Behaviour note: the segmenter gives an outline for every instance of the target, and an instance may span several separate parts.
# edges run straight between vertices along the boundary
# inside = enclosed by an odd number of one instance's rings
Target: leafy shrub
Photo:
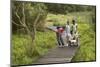
[[[72,62],[79,61],[95,61],[96,60],[95,56],[96,58],[95,53],[95,49],[96,51],[95,47],[96,43],[95,45],[95,33],[92,29],[91,31],[91,25],[87,24],[79,24],[79,29],[81,37],[80,38],[80,47],[74,58],[73,57]]]
[[[30,40],[31,40],[29,36],[24,34],[25,35],[21,34],[20,36],[17,34],[15,34],[11,37],[13,37],[12,40],[12,57],[11,55],[12,59],[12,64],[30,64],[36,61],[38,58],[46,53],[47,53],[48,50],[55,47],[56,45],[55,46],[56,40],[55,33],[51,31],[46,31],[48,32],[37,32],[35,41],[35,45],[34,46],[32,45]],[[31,47],[34,47],[34,49],[31,49]]]

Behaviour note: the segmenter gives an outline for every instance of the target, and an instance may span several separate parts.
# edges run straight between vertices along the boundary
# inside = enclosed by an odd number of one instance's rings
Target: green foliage
[[[12,64],[22,64],[20,63],[24,64],[25,63],[26,64],[30,62],[28,61],[32,62],[31,58],[28,60],[25,59],[30,57],[27,57],[26,52],[25,44],[26,45],[27,44],[29,40],[25,38],[21,37],[23,36],[19,37],[18,35],[13,35],[12,42],[12,57],[11,55],[12,59]]]
[[[57,15],[53,14],[48,14],[46,19],[47,23],[46,22],[47,26],[51,25],[56,26],[65,26],[67,18],[66,19],[66,15],[58,14]],[[51,23],[51,24],[50,25],[50,23]]]
[[[78,29],[79,34],[80,36],[79,41],[80,39],[80,49],[79,47],[78,51],[75,56],[72,60],[72,62],[79,61],[92,61],[96,60],[95,57],[96,57],[95,54],[96,49],[94,48],[96,48],[95,45],[96,45],[95,42],[95,34],[96,36],[94,29],[95,31],[95,24],[90,24],[92,23],[91,19],[92,20],[91,16],[91,12],[72,12],[74,13],[69,13],[66,15],[58,15],[50,14],[48,15],[46,20],[49,22],[47,23],[49,26],[49,23],[53,23],[50,25],[60,26],[65,25],[68,18],[70,22],[71,25],[73,17],[77,17]],[[53,20],[51,19],[56,18],[57,22],[52,21],[50,22],[47,20]]]
[[[90,11],[94,10],[95,8],[94,7],[96,6],[92,6],[82,5],[78,5],[72,4],[74,5],[70,4],[60,4],[56,3],[52,4],[50,3],[46,3],[44,4],[48,7],[47,11],[48,9],[48,12],[55,14],[66,14],[72,12],[77,12]]]
[[[37,32],[36,35],[37,39],[36,37],[35,42],[34,49],[30,49],[33,47],[29,45],[31,45],[31,40],[29,36],[27,35],[23,35],[23,34],[19,36],[18,34],[14,34],[12,40],[12,57],[11,55],[12,59],[12,64],[30,64],[36,61],[38,58],[47,53],[48,50],[55,47],[56,45],[55,46],[56,42],[56,37],[54,32],[50,31],[46,32]]]
[[[82,24],[86,23],[90,23],[91,24],[92,23],[91,19],[92,21],[91,14],[93,13],[89,12],[85,11],[87,12],[75,12],[69,13],[66,15],[59,14],[55,15],[56,14],[49,14],[51,13],[48,14],[46,19],[47,23],[46,22],[47,27],[49,25],[53,26],[51,25],[58,26],[65,26],[65,25],[68,19],[70,23],[72,23],[72,19],[76,17],[77,19],[77,23],[82,23]],[[94,14],[94,16],[95,16],[95,15]],[[95,25],[95,22],[94,23]],[[93,27],[94,27],[94,26],[93,25]]]
[[[72,62],[79,61],[95,61],[96,60],[95,56],[96,58],[96,52],[95,54],[96,50],[95,47],[96,49],[95,37],[95,33],[92,29],[91,31],[92,28],[90,26],[92,25],[86,24],[79,24],[79,32],[81,36],[80,37],[80,47],[74,58],[73,57]]]
[[[56,46],[56,36],[54,32],[50,31],[45,31],[47,32],[37,32],[36,36],[38,37],[35,39],[35,46],[38,46],[36,48],[38,49],[40,54],[42,55],[46,53],[48,49],[53,48]],[[42,52],[41,53],[41,51],[42,51]]]
[[[67,24],[61,23],[59,23],[55,22],[54,24],[53,22],[53,26],[63,26],[63,27]]]
[[[26,26],[30,29],[29,30],[33,31],[33,27],[34,25],[37,30],[44,30],[45,24],[45,19],[47,15],[47,10],[46,12],[47,8],[43,3],[37,3],[25,2],[19,1],[15,1],[11,4],[13,4],[12,7],[12,11],[13,9],[12,14],[12,21],[13,21],[18,24],[21,25],[28,25]],[[19,29],[17,28],[22,28],[22,26],[19,26],[15,24],[13,24],[12,28],[13,26],[13,32],[17,30]],[[24,13],[25,17],[25,18],[24,18],[23,13]],[[26,20],[24,21],[23,22],[23,18]],[[23,6],[22,8],[23,5],[24,3],[24,8]],[[24,9],[24,10],[23,12],[23,7]],[[36,17],[40,16],[39,17],[39,18]],[[20,23],[21,22],[23,23]]]

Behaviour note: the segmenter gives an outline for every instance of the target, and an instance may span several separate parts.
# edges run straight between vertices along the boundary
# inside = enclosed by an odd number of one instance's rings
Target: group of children
[[[57,39],[59,47],[62,47],[71,45],[71,42],[75,43],[73,42],[76,41],[77,37],[76,34],[77,36],[77,24],[75,20],[72,20],[72,24],[71,25],[69,21],[68,20],[65,27],[63,27],[57,26],[56,30],[57,29],[56,31]]]

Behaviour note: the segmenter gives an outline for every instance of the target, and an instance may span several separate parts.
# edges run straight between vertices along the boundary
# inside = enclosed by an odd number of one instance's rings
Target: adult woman
[[[63,27],[57,27],[56,30],[57,28],[56,34],[59,47],[63,47],[64,45],[63,39],[62,38],[62,34],[64,31]]]

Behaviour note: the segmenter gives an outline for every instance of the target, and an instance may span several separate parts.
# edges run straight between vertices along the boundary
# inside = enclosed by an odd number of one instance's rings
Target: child
[[[67,42],[67,46],[68,46],[70,39],[71,41],[71,37],[70,28],[69,21],[67,21],[66,28],[66,36],[67,40],[66,38]]]
[[[75,20],[72,20],[72,28],[71,32],[72,30],[72,35],[75,40],[75,36],[77,32],[77,24]]]

